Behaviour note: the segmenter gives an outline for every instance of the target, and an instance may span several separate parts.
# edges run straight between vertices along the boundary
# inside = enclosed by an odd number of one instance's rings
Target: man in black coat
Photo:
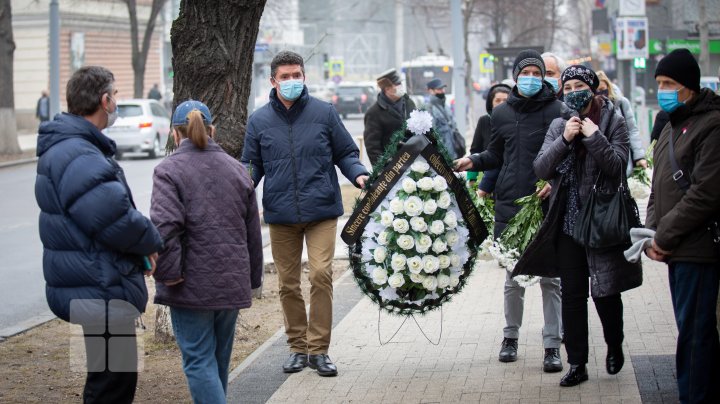
[[[400,77],[395,69],[391,69],[378,76],[377,81],[380,91],[376,103],[369,108],[364,117],[364,140],[368,156],[372,165],[375,166],[387,147],[394,132],[401,129],[405,121],[409,118],[410,114],[416,107],[414,103],[406,93]]]
[[[532,50],[524,50],[516,57],[513,68],[513,79],[518,83],[512,90],[506,102],[494,108],[491,116],[492,138],[487,150],[456,161],[456,171],[484,171],[495,168],[501,168],[495,189],[495,237],[499,238],[509,221],[519,210],[514,200],[536,192],[535,185],[538,179],[533,172],[533,162],[542,145],[551,121],[560,116],[563,103],[557,100],[555,91],[544,79],[545,67],[541,54]],[[556,278],[541,278],[540,282],[543,298],[544,319],[543,338],[545,353],[543,368],[545,372],[558,372],[562,370],[559,348],[561,343],[561,316],[560,281]],[[517,360],[517,342],[523,314],[524,289],[508,275],[505,284],[504,301],[506,324],[499,360],[503,362],[513,362]],[[537,193],[542,198],[547,197],[551,191],[548,186]]]

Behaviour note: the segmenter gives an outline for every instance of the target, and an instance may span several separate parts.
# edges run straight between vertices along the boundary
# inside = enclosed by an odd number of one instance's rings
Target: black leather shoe
[[[622,368],[624,364],[624,356],[621,345],[613,347],[608,346],[608,349],[606,359],[606,369],[608,374],[613,375],[618,373]]]
[[[309,357],[308,366],[313,369],[317,370],[317,373],[321,376],[329,377],[337,375],[337,367],[333,364],[331,360],[327,354],[321,354],[315,355],[311,354]]]
[[[563,376],[560,382],[560,386],[565,387],[570,387],[575,386],[583,382],[588,380],[588,376],[586,368],[584,364],[580,365],[570,365],[570,369],[567,374]]]
[[[306,354],[298,353],[292,353],[288,359],[283,365],[283,373],[294,373],[302,371],[308,364],[308,357]]]
[[[557,348],[546,348],[544,357],[543,366],[543,371],[549,373],[560,372],[563,368],[560,355],[560,350]]]
[[[513,362],[517,360],[518,339],[514,338],[504,338],[499,355],[499,361],[504,362]]]

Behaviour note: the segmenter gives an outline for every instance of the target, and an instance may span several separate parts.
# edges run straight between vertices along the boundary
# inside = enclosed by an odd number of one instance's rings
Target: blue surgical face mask
[[[591,90],[587,89],[583,89],[585,90],[580,90],[569,92],[564,95],[564,101],[567,106],[574,110],[579,112],[583,110],[589,103],[593,98],[594,95]]]
[[[280,95],[286,100],[290,101],[294,101],[299,98],[303,90],[304,85],[302,80],[298,79],[290,79],[279,82],[280,88]]]
[[[527,97],[531,97],[538,93],[542,87],[542,79],[538,77],[530,76],[519,76],[517,81],[517,85],[519,90],[521,94]]]
[[[672,90],[660,90],[660,88],[657,92],[657,97],[659,106],[666,112],[671,113],[679,107],[685,103],[680,101],[679,102],[678,93],[680,89]]]
[[[546,81],[551,85],[555,93],[558,93],[559,89],[559,82],[557,78],[550,77],[546,77],[545,80]]]

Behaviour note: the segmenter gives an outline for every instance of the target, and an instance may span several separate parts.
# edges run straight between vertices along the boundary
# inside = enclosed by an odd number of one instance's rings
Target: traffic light
[[[645,69],[646,67],[646,59],[641,57],[639,58],[634,58],[633,63],[633,67],[636,69]]]

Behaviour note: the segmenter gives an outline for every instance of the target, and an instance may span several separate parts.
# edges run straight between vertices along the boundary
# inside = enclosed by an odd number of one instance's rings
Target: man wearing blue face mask
[[[272,254],[279,277],[280,298],[285,320],[285,328],[291,355],[282,367],[285,373],[300,372],[308,365],[322,376],[336,376],[337,369],[328,356],[332,325],[332,262],[336,240],[337,218],[344,213],[335,165],[356,187],[363,188],[368,177],[368,172],[359,159],[359,149],[342,123],[338,114],[332,105],[310,96],[304,84],[304,63],[301,55],[288,51],[281,51],[272,59],[270,102],[251,115],[248,122],[241,162],[250,168],[255,186],[264,177],[263,201],[264,219],[269,225]],[[303,241],[307,244],[310,284],[310,307],[308,315],[301,290],[301,260]]]
[[[651,192],[647,209],[646,227],[656,231],[650,248],[645,253],[652,259],[668,263],[670,292],[678,330],[676,360],[679,401],[683,403],[720,402],[720,344],[716,327],[716,310],[720,278],[720,187],[717,183],[720,171],[720,97],[707,88],[700,89],[700,69],[693,55],[686,49],[676,49],[658,62],[655,74],[658,90],[657,96],[660,107],[669,114],[670,124],[665,126],[654,149],[655,165]]]
[[[506,102],[494,108],[491,117],[492,139],[486,151],[456,160],[456,171],[483,171],[495,168],[501,168],[495,188],[495,237],[499,238],[509,221],[520,209],[513,201],[536,192],[544,200],[550,193],[549,185],[541,190],[536,190],[535,185],[538,179],[534,173],[533,162],[541,147],[550,123],[560,115],[564,104],[556,99],[556,91],[544,80],[546,69],[541,55],[533,50],[526,50],[519,53],[513,65],[513,78],[517,83],[509,95]],[[561,343],[561,311],[560,282],[558,278],[543,277],[540,282],[543,298],[544,321],[543,336],[544,353],[543,370],[547,372],[558,372],[562,370],[559,347]],[[508,271],[504,289],[504,302],[506,325],[503,331],[504,337],[499,356],[500,362],[513,362],[517,360],[518,341],[524,306],[524,288],[511,278]],[[548,262],[549,269],[553,263]]]

